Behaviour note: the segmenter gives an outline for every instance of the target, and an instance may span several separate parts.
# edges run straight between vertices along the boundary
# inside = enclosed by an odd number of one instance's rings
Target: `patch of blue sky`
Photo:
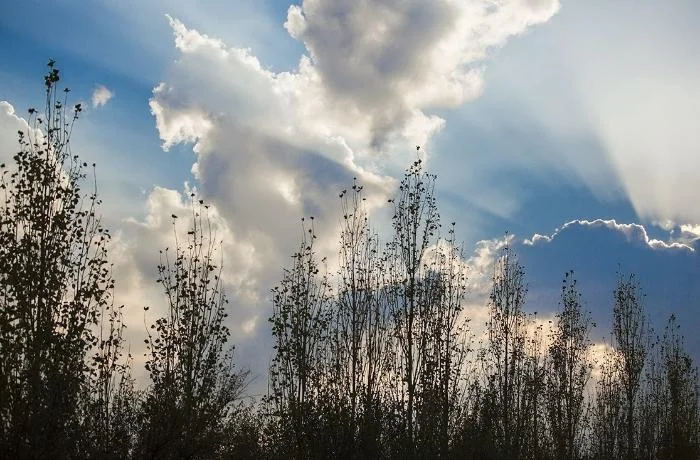
[[[233,2],[221,0],[165,2],[156,0],[149,2],[126,0],[118,2],[105,0],[87,2],[76,0],[48,2],[29,0],[23,2],[12,2],[4,6],[0,21],[0,40],[11,45],[2,47],[3,62],[12,62],[12,73],[24,73],[34,68],[36,56],[46,55],[63,62],[70,61],[76,74],[96,67],[115,75],[122,75],[149,85],[154,85],[163,78],[169,65],[177,55],[166,14],[178,18],[189,27],[198,29],[203,33],[220,39],[229,47],[250,48],[264,66],[275,71],[294,70],[304,50],[303,45],[291,37],[283,26],[289,4],[271,1],[244,0]]]
[[[175,54],[167,41],[154,38],[159,36],[166,37],[170,36],[168,24],[164,17],[146,24],[140,24],[131,18],[138,16],[135,10],[131,16],[125,16],[110,8],[110,2],[87,2],[72,0],[49,2],[29,0],[25,2],[14,2],[4,9],[0,24],[1,34],[11,37],[14,46],[8,47],[10,53],[14,53],[16,61],[25,61],[38,55],[27,53],[24,47],[32,46],[40,48],[40,55],[48,55],[61,63],[82,64],[71,68],[77,74],[98,68],[113,75],[120,75],[149,84],[158,78],[163,67]]]
[[[583,139],[565,140],[550,137],[543,126],[532,126],[528,117],[516,118],[506,105],[495,111],[489,109],[489,93],[449,117],[445,130],[434,141],[435,154],[429,168],[438,174],[438,191],[443,198],[441,202],[454,209],[449,214],[460,216],[460,208],[472,208],[465,217],[472,218],[474,212],[479,213],[485,224],[475,239],[487,238],[487,233],[498,234],[507,230],[521,236],[529,236],[533,233],[549,232],[563,223],[575,219],[616,218],[624,222],[637,221],[637,215],[623,193],[606,193],[593,189],[564,167],[556,166],[556,159],[564,149],[571,155],[603,156],[595,142],[587,142]],[[475,124],[474,117],[481,117]]]
[[[277,72],[294,70],[304,49],[303,45],[291,37],[283,26],[289,3],[272,0],[205,0],[201,1],[185,0],[170,1],[156,0],[146,3],[139,0],[124,0],[119,2],[110,3],[110,7],[127,21],[137,25],[140,30],[147,31],[152,24],[156,26],[154,31],[146,33],[159,50],[163,47],[173,49],[170,30],[165,36],[161,33],[164,26],[167,30],[166,14],[183,22],[188,28],[196,29],[203,34],[222,40],[227,47],[248,48],[252,50],[252,54],[259,58],[263,66]]]
[[[654,5],[647,1],[614,5],[595,2],[568,2],[552,20],[510,40],[504,48],[492,50],[485,61],[484,92],[479,98],[456,109],[434,112],[448,121],[434,142],[435,155],[429,169],[439,173],[442,189],[451,206],[464,207],[466,203],[479,210],[490,231],[501,225],[516,233],[545,232],[575,218],[615,218],[620,222],[639,222],[640,218],[631,204],[617,171],[614,159],[602,140],[587,106],[585,86],[581,89],[581,79],[575,74],[581,65],[570,66],[578,58],[583,65],[595,66],[598,62],[581,43],[590,33],[592,23],[604,26],[597,33],[617,43],[624,42],[622,34],[639,30],[647,23]],[[664,8],[658,22],[667,25],[689,8],[698,8],[687,2],[674,3],[674,8]],[[623,33],[613,27],[615,21],[604,14],[611,9],[614,17],[623,7],[628,16]],[[669,234],[648,224],[652,237],[667,239]],[[686,36],[687,16],[681,23],[679,36]],[[602,47],[594,52],[605,57],[608,48]],[[619,71],[611,66],[604,71],[613,74]],[[621,68],[625,68],[625,57],[619,55]],[[614,79],[610,85],[621,83]]]
[[[83,159],[96,162],[99,181],[104,196],[108,196],[114,205],[110,210],[116,219],[128,217],[141,217],[142,209],[132,209],[134,203],[142,203],[146,195],[156,185],[181,191],[185,182],[194,183],[191,168],[195,158],[190,148],[178,145],[165,152],[161,148],[161,143],[145,101],[138,107],[143,110],[125,110],[119,106],[118,95],[106,106],[94,111],[79,122],[83,125],[76,132],[74,138],[74,149]]]
[[[643,302],[652,324],[657,332],[661,333],[671,312],[675,312],[684,328],[689,347],[696,356],[700,353],[700,342],[692,329],[697,320],[698,299],[700,299],[700,262],[696,253],[683,249],[667,249],[651,248],[639,239],[630,239],[624,234],[602,227],[575,225],[565,230],[550,242],[543,242],[532,246],[516,245],[516,250],[526,269],[528,288],[528,310],[545,313],[556,311],[560,293],[560,284],[566,270],[574,270],[587,309],[592,312],[593,318],[598,325],[594,335],[597,340],[609,337],[612,314],[613,296],[618,271],[625,275],[635,273],[645,295]],[[700,249],[696,243],[695,250]]]

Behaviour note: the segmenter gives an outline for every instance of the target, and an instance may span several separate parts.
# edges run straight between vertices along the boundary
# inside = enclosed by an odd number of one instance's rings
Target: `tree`
[[[362,193],[364,188],[354,180],[351,188],[340,193],[342,218],[339,248],[339,265],[336,294],[333,298],[328,337],[332,354],[330,366],[334,376],[336,412],[347,415],[337,424],[347,427],[341,435],[343,447],[338,448],[348,456],[379,457],[381,449],[380,441],[382,418],[382,387],[387,369],[387,360],[385,356],[390,340],[387,329],[388,321],[384,291],[381,286],[383,261],[379,252],[378,236],[371,231]]]
[[[316,457],[355,458],[395,456],[411,457],[431,455],[447,457],[453,432],[461,411],[465,389],[466,323],[461,311],[466,285],[466,272],[462,263],[461,248],[456,244],[453,228],[445,240],[439,238],[439,222],[433,189],[434,176],[423,173],[421,161],[416,161],[406,172],[394,202],[394,236],[380,255],[378,237],[371,232],[363,203],[362,188],[355,182],[349,190],[340,193],[342,215],[337,277],[330,280],[316,261],[313,227],[305,229],[300,249],[294,256],[292,267],[285,271],[281,284],[273,290],[273,315],[271,319],[275,348],[270,374],[270,393],[268,403],[274,422],[269,431],[278,435],[271,443],[288,448],[282,454],[303,458]]]
[[[536,324],[532,318],[536,316],[536,312],[529,315],[528,324],[530,331],[526,334],[524,369],[523,368],[524,386],[521,407],[523,413],[516,431],[522,434],[522,458],[545,458],[550,449],[549,440],[546,429],[546,390],[547,356],[543,342],[544,336],[542,324]]]
[[[173,230],[176,242],[174,256],[170,255],[169,247],[162,251],[157,282],[161,284],[167,301],[167,314],[157,319],[148,331],[146,368],[152,382],[143,405],[143,425],[138,454],[142,458],[216,458],[221,455],[226,441],[226,431],[237,408],[236,404],[245,388],[247,372],[236,370],[233,361],[233,347],[225,351],[230,331],[224,324],[227,301],[222,284],[222,263],[216,264],[217,245],[206,205],[196,200],[194,192],[190,197],[192,210],[191,225],[184,244],[180,244],[175,224],[177,217],[173,215]]]
[[[86,387],[99,388],[100,394],[90,404],[99,412],[100,426],[109,426],[115,386],[110,385],[120,353],[122,327],[118,309],[112,302],[113,283],[107,251],[110,234],[102,225],[98,212],[100,201],[95,183],[91,192],[83,193],[87,165],[71,152],[70,137],[81,110],[81,104],[69,109],[67,101],[68,88],[59,98],[59,70],[51,60],[45,78],[45,114],[29,108],[29,130],[19,133],[19,151],[13,156],[14,168],[2,164],[0,216],[0,422],[0,451],[12,458],[63,456],[76,455],[80,448],[82,408],[86,406]],[[106,321],[111,325],[105,329],[101,325]],[[97,433],[102,446],[103,434]]]
[[[640,385],[637,408],[639,440],[637,448],[637,458],[654,459],[659,457],[662,446],[662,434],[665,421],[665,408],[668,402],[666,381],[661,350],[661,339],[657,336],[650,346],[647,356],[643,379]]]
[[[649,345],[649,333],[647,321],[642,303],[644,296],[634,274],[626,278],[619,274],[617,286],[614,292],[613,321],[613,335],[615,339],[615,347],[621,358],[621,384],[624,392],[626,413],[625,425],[626,429],[625,446],[627,457],[631,460],[635,455],[635,405]]]
[[[404,175],[393,203],[394,207],[393,224],[394,236],[387,249],[389,255],[387,271],[388,301],[396,347],[395,352],[396,360],[394,373],[396,377],[394,400],[399,408],[405,447],[407,451],[404,455],[415,456],[415,412],[423,361],[421,351],[426,349],[421,341],[428,338],[420,335],[420,320],[434,304],[435,297],[430,295],[429,280],[423,277],[424,256],[439,229],[439,216],[434,191],[435,176],[423,173],[421,159],[414,162]]]
[[[621,375],[622,371],[621,356],[619,352],[613,349],[606,353],[598,364],[599,370],[595,387],[596,389],[592,412],[592,442],[591,448],[593,457],[598,459],[613,460],[621,458],[625,455],[625,449],[623,441],[626,431],[626,420],[623,406],[624,402],[624,394]]]
[[[285,269],[281,283],[273,289],[273,314],[270,319],[274,343],[274,354],[270,368],[269,392],[266,403],[273,422],[269,428],[276,439],[271,440],[275,456],[299,458],[308,458],[319,455],[318,435],[323,433],[316,424],[320,401],[319,395],[326,389],[330,375],[325,369],[330,351],[326,349],[329,317],[329,297],[330,285],[326,275],[318,266],[314,249],[315,232],[312,225],[307,228],[302,218],[303,235],[299,250],[293,256],[293,268]],[[320,441],[327,445],[327,438]]]
[[[488,338],[488,346],[486,350],[488,366],[491,373],[488,377],[487,388],[489,401],[484,408],[492,408],[490,413],[486,416],[492,418],[496,447],[506,458],[517,458],[521,455],[524,433],[518,429],[523,423],[522,399],[524,388],[525,343],[527,336],[527,321],[523,309],[527,289],[524,282],[524,270],[509,246],[505,246],[494,268],[493,283],[490,296],[489,317],[487,324]]]
[[[460,314],[466,289],[466,274],[463,269],[461,249],[456,243],[452,228],[446,241],[440,238],[440,219],[434,189],[436,176],[424,172],[422,162],[419,158],[406,171],[393,201],[393,237],[387,246],[384,288],[386,289],[394,358],[391,371],[392,379],[388,385],[394,406],[398,412],[400,438],[398,455],[408,457],[434,455],[447,456],[450,435],[464,388],[462,384],[465,344],[466,323]]]
[[[548,352],[549,366],[546,379],[547,391],[547,415],[554,448],[555,457],[559,459],[573,459],[580,458],[582,453],[580,449],[583,443],[585,409],[584,391],[591,374],[591,365],[588,358],[588,351],[590,344],[589,336],[591,325],[590,316],[582,309],[581,296],[572,272],[567,272],[562,283],[560,310],[556,316],[556,327],[552,335]]]
[[[420,362],[418,405],[416,415],[418,426],[418,457],[433,455],[445,458],[449,455],[450,442],[465,405],[466,383],[465,365],[469,350],[468,333],[468,319],[462,315],[462,304],[465,298],[467,278],[461,247],[455,241],[454,222],[450,228],[446,239],[439,239],[428,253],[423,265],[422,281],[427,291],[428,304],[421,311],[418,331]]]
[[[133,451],[138,414],[139,396],[135,389],[135,382],[131,375],[132,358],[130,354],[125,361],[122,354],[124,345],[123,332],[125,328],[122,318],[122,307],[116,309],[111,305],[102,308],[98,326],[95,329],[97,344],[96,349],[89,361],[90,376],[82,392],[81,434],[78,445],[80,457],[100,459],[120,459],[129,457]]]
[[[697,368],[693,365],[693,361],[684,348],[683,338],[679,332],[679,326],[675,315],[671,315],[665,330],[661,344],[661,354],[665,380],[665,405],[662,418],[663,423],[661,431],[660,457],[670,459],[679,459],[696,458],[700,456],[699,421],[700,423]]]

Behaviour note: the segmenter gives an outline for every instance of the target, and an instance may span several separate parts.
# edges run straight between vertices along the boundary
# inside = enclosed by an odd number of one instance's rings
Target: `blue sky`
[[[300,216],[314,214],[318,219],[322,250],[331,251],[337,236],[337,193],[357,177],[366,187],[377,227],[386,226],[386,201],[420,143],[430,171],[438,175],[437,191],[444,220],[455,221],[476,281],[487,285],[491,258],[507,230],[526,267],[530,287],[529,307],[546,315],[555,309],[563,271],[574,268],[599,327],[597,339],[606,335],[616,271],[637,272],[647,294],[647,308],[658,329],[672,310],[679,314],[691,350],[700,354],[700,341],[692,333],[698,321],[700,209],[697,205],[699,176],[700,60],[695,45],[700,37],[692,18],[700,17],[700,4],[691,0],[582,0],[424,1],[412,0],[198,1],[29,0],[4,5],[0,24],[0,158],[10,157],[25,108],[41,104],[41,75],[48,58],[56,59],[74,98],[88,105],[74,137],[74,152],[96,163],[105,218],[116,233],[114,252],[120,300],[132,311],[131,337],[139,338],[143,304],[159,305],[159,293],[153,281],[159,247],[171,243],[170,213],[187,210],[182,195],[193,186],[212,204],[226,257],[233,333],[243,363],[262,376],[267,359],[269,292],[297,241]],[[112,95],[102,104],[92,104],[93,94],[101,85]],[[483,285],[469,300],[474,306],[485,302]]]

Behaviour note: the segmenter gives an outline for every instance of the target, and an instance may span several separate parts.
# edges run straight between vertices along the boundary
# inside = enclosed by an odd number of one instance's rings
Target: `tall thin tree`
[[[113,282],[107,251],[110,235],[103,226],[98,211],[100,202],[95,184],[89,193],[83,192],[88,165],[72,153],[70,140],[74,124],[82,109],[80,103],[71,108],[67,104],[68,88],[61,97],[59,69],[50,60],[45,78],[45,112],[29,109],[29,129],[19,132],[19,148],[10,166],[1,165],[0,192],[0,345],[0,451],[10,458],[65,456],[78,455],[83,394],[92,372],[112,372],[114,351],[120,344],[119,314],[112,301]],[[109,318],[116,323],[101,336],[97,332],[100,322]],[[97,349],[98,360],[90,362],[89,355]],[[109,376],[103,373],[103,382],[110,381]],[[103,347],[115,347],[109,352]]]
[[[494,268],[493,283],[490,296],[489,318],[487,324],[488,337],[487,354],[488,364],[492,373],[489,377],[489,392],[492,402],[494,422],[496,447],[506,457],[516,458],[520,456],[523,445],[523,432],[518,429],[525,414],[521,411],[524,386],[525,345],[527,335],[527,320],[523,308],[527,290],[524,278],[524,269],[510,247],[506,245]]]
[[[269,413],[273,419],[272,430],[277,439],[273,439],[273,448],[280,449],[274,455],[283,457],[304,458],[312,457],[318,448],[319,432],[316,423],[321,391],[325,390],[329,375],[325,373],[329,350],[326,349],[328,331],[330,286],[326,273],[321,270],[314,248],[315,236],[312,217],[310,226],[303,225],[302,240],[298,251],[294,254],[292,268],[284,270],[282,282],[272,290],[273,314],[270,319],[274,343],[274,353],[270,367],[269,392],[266,401]]]
[[[548,352],[549,364],[547,375],[547,415],[556,459],[573,459],[580,458],[584,432],[585,404],[584,391],[590,377],[592,369],[589,357],[591,321],[590,316],[583,308],[581,298],[573,272],[567,272],[562,283],[560,310],[556,315],[556,322]]]
[[[226,348],[230,333],[225,324],[227,299],[223,291],[222,262],[216,260],[218,246],[208,213],[208,206],[197,200],[193,192],[191,199],[191,226],[186,235],[184,244],[180,242],[175,224],[177,217],[173,215],[173,227],[176,243],[172,257],[169,248],[162,250],[157,282],[161,284],[167,305],[166,314],[155,321],[148,331],[146,368],[152,381],[143,406],[143,427],[140,438],[138,455],[147,458],[216,458],[225,443],[226,429],[246,384],[247,372],[236,370],[233,361],[233,347]]]
[[[626,430],[625,443],[626,456],[631,460],[635,457],[635,432],[636,428],[635,407],[643,371],[650,341],[649,328],[643,304],[644,295],[638,282],[633,274],[626,277],[618,276],[617,286],[614,292],[613,321],[613,335],[615,339],[615,347],[621,358],[621,384],[624,391],[626,416],[625,425]]]

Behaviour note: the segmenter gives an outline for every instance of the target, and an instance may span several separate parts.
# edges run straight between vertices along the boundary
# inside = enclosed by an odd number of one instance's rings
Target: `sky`
[[[73,152],[96,164],[104,220],[115,236],[112,245],[118,303],[124,304],[133,354],[138,357],[145,327],[163,308],[163,297],[155,280],[160,248],[174,245],[171,214],[188,215],[188,195],[194,190],[210,204],[211,220],[222,243],[232,336],[240,366],[251,368],[255,388],[264,388],[270,355],[270,294],[301,237],[300,217],[315,215],[319,252],[331,254],[337,242],[340,214],[338,193],[356,179],[364,185],[373,224],[388,239],[388,205],[405,168],[419,156],[437,177],[436,192],[444,222],[455,221],[472,281],[468,303],[476,318],[485,309],[494,257],[507,240],[526,267],[529,309],[546,318],[554,313],[564,272],[573,269],[597,325],[594,340],[606,340],[617,273],[636,273],[646,294],[645,307],[659,332],[672,311],[679,317],[689,349],[700,357],[698,300],[700,296],[700,210],[697,187],[700,180],[700,57],[698,53],[700,4],[693,0],[320,0],[154,0],[147,2],[132,0],[29,0],[5,4],[0,19],[0,160],[12,158],[28,107],[41,105],[43,71],[49,58],[55,59],[74,100],[86,106],[73,137]]]

